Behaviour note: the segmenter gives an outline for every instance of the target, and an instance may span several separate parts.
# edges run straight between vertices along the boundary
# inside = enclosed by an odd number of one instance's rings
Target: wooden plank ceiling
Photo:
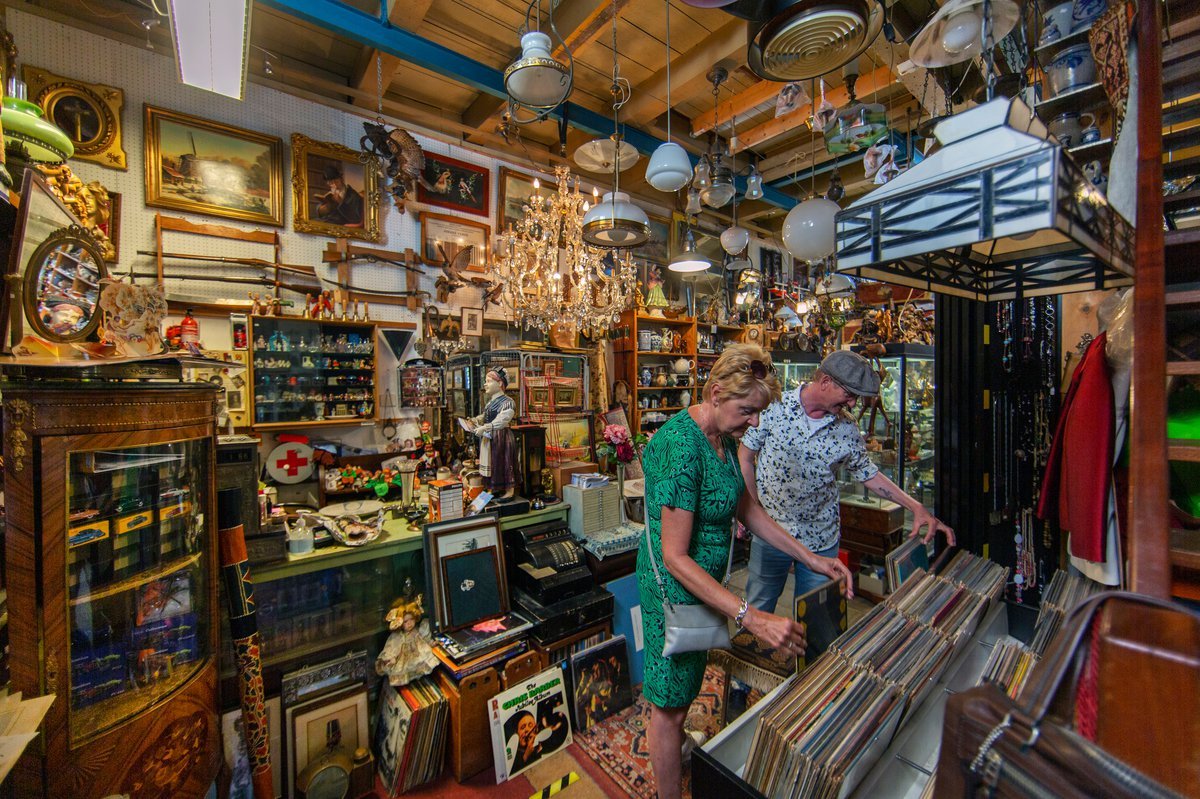
[[[547,166],[560,159],[558,124],[553,121],[519,127],[518,135],[500,135],[504,101],[439,73],[437,69],[407,61],[266,6],[256,5],[252,21],[251,79],[305,96],[352,107],[373,115],[378,102],[377,67],[383,77],[385,115],[511,159]],[[761,81],[745,67],[747,23],[719,9],[698,8],[670,0],[672,137],[696,154],[707,148],[716,121],[718,134],[728,142],[735,124],[737,164],[759,163],[769,181],[779,181],[787,194],[801,193],[789,184],[794,177],[807,189],[814,161],[822,165],[831,159],[809,129],[810,105],[777,119],[774,100],[782,84]],[[666,138],[666,0],[559,0],[555,12],[556,27],[573,52],[575,87],[570,101],[612,119],[613,12],[621,73],[633,89],[620,120],[662,140]],[[500,72],[520,54],[518,30],[524,23],[528,4],[519,0],[388,0],[389,24]],[[85,27],[119,40],[144,43],[148,37],[142,23],[157,16],[147,0],[39,0],[20,8]],[[906,47],[895,48],[881,39],[859,59],[858,99],[886,103],[893,126],[902,131],[916,123],[919,106],[894,69],[906,58]],[[674,199],[653,190],[643,181],[644,159],[622,176],[622,186],[663,206]],[[742,215],[776,227],[783,214],[762,203],[745,203]],[[728,58],[733,68],[716,99],[706,76],[715,62]],[[847,99],[842,76],[826,75],[824,93],[838,105]],[[865,192],[860,165],[841,167],[850,194]],[[153,46],[170,51],[171,43],[165,18],[148,33]],[[381,0],[349,0],[344,3],[379,19]],[[567,134],[567,155],[595,135],[572,129]],[[820,84],[809,84],[805,91],[820,93]],[[555,55],[561,57],[563,47],[555,41]],[[828,177],[815,179],[821,191]]]

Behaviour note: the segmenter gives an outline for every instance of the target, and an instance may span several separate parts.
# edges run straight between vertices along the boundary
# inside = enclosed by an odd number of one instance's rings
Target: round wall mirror
[[[93,239],[79,226],[72,225],[52,232],[34,251],[27,262],[24,274],[23,299],[26,318],[36,334],[56,342],[82,341],[94,332],[99,323],[99,299],[102,281],[107,275],[102,252]]]

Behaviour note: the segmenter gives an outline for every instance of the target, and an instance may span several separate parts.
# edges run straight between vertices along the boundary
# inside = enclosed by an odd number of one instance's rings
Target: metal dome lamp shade
[[[614,133],[611,138],[614,143],[615,161],[613,165],[613,190],[606,193],[601,201],[587,211],[582,220],[582,238],[586,244],[605,249],[634,248],[646,243],[650,236],[649,218],[643,210],[632,202],[628,194],[620,190],[621,152],[621,138],[619,132],[619,110],[629,98],[628,84],[619,74],[616,27],[617,11],[614,3],[612,20],[613,36],[613,82],[611,86],[614,114]]]
[[[671,140],[671,83],[670,64],[672,56],[670,30],[670,0],[665,0],[666,12],[666,72],[667,94],[667,141],[657,147],[651,157],[645,172],[645,180],[658,191],[673,193],[684,187],[692,178],[692,167],[690,159],[683,147]]]
[[[705,271],[711,266],[710,262],[697,252],[694,236],[689,226],[685,238],[685,246],[683,251],[672,257],[668,265],[670,271],[681,273],[688,273]]]
[[[826,74],[854,60],[870,46],[883,27],[884,16],[881,4],[875,0],[774,0],[765,4],[767,12],[759,23],[752,23],[749,30],[748,65],[753,72],[765,80],[784,82],[813,78]]]
[[[508,66],[504,73],[504,83],[513,120],[523,124],[543,120],[569,96],[573,87],[573,60],[570,50],[562,40],[554,24],[552,4],[549,16],[550,28],[559,41],[567,59],[565,64],[551,56],[551,37],[540,31],[541,9],[540,0],[535,0],[528,5],[521,41],[522,56]],[[519,111],[525,111],[528,116],[520,116]]]

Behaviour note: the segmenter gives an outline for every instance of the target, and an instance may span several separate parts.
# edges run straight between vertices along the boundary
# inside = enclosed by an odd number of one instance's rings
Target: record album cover
[[[496,776],[499,783],[519,774],[535,763],[566,747],[572,741],[567,694],[562,669],[553,667],[527,680],[522,682],[492,698],[489,703],[489,711]]]
[[[797,657],[797,671],[802,672],[829,648],[830,644],[848,628],[848,607],[844,592],[844,582],[831,579],[795,599],[795,619],[804,624],[806,633],[806,648],[804,654]]]
[[[621,635],[574,654],[570,657],[570,666],[575,730],[584,731],[613,714],[633,704],[633,698],[625,636]]]

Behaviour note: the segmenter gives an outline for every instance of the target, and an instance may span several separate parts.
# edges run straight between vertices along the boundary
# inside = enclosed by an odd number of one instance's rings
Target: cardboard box
[[[554,481],[554,492],[559,498],[563,497],[563,486],[571,484],[571,475],[577,473],[593,473],[599,471],[599,466],[596,462],[566,461],[560,465],[550,467]]]

